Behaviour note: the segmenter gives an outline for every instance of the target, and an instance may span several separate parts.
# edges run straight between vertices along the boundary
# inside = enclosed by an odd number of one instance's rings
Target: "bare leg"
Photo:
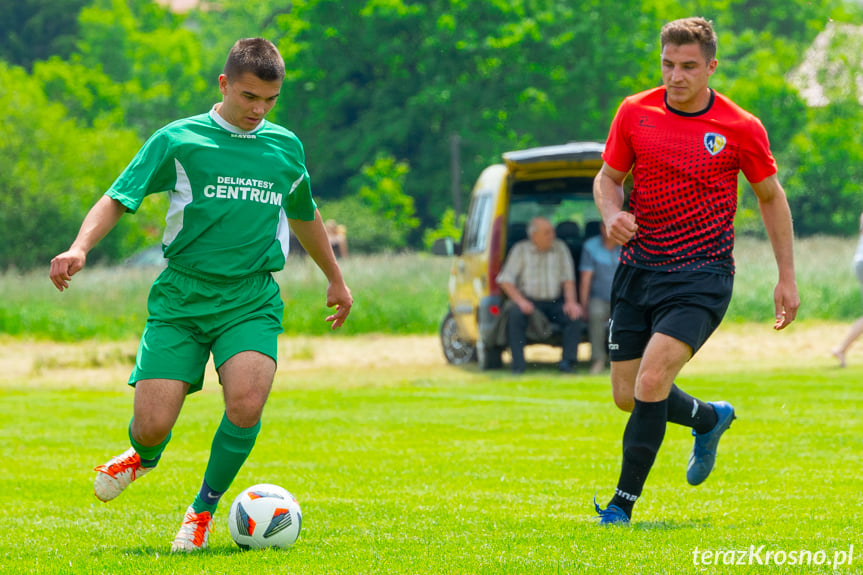
[[[239,427],[250,427],[256,425],[260,419],[272,385],[276,369],[276,365],[272,358],[260,353],[252,351],[237,353],[221,365],[218,371],[222,383],[228,421]]]
[[[135,387],[134,406],[134,416],[131,427],[131,434],[135,441],[145,446],[157,446],[166,439],[177,419],[184,402],[189,385],[182,381],[163,379],[138,380]]]
[[[840,367],[846,367],[846,353],[850,347],[863,333],[863,316],[855,321],[850,328],[846,336],[840,345],[840,346],[832,350],[832,354],[840,361]]]
[[[631,413],[634,406],[635,386],[636,379],[641,363],[641,358],[632,360],[611,362],[611,377],[613,398],[617,407],[623,411]]]

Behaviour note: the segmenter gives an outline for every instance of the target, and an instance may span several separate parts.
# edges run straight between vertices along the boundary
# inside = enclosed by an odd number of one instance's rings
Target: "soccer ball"
[[[228,517],[229,530],[233,539],[241,549],[274,547],[290,548],[298,538],[302,523],[302,513],[296,498],[284,488],[270,484],[257,484],[244,490],[233,500]]]

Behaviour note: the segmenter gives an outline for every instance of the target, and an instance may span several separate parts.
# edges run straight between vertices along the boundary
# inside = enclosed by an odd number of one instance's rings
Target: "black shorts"
[[[708,272],[692,271],[671,272],[648,270],[620,264],[615,274],[612,290],[610,330],[609,335],[609,357],[611,361],[624,361],[641,358],[652,333],[661,333],[689,345],[695,354],[719,325],[731,300],[733,285],[733,276]]]

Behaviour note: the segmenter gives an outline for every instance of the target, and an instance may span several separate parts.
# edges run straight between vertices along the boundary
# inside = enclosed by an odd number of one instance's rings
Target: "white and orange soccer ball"
[[[271,484],[257,484],[244,490],[233,500],[228,517],[230,535],[240,548],[247,549],[256,549],[269,547],[290,548],[296,541],[300,533],[302,522],[302,513],[296,498],[284,488]]]

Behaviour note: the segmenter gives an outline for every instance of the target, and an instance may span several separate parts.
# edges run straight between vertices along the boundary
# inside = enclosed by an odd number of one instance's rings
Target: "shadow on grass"
[[[166,556],[187,557],[235,556],[247,553],[254,554],[274,553],[283,554],[289,554],[292,549],[267,548],[269,549],[252,549],[244,550],[235,545],[226,545],[208,546],[205,550],[196,552],[184,553],[185,552],[172,553],[170,549],[170,544],[156,547],[149,546],[137,547],[116,548],[106,549],[102,551],[93,551],[91,555],[97,556],[119,552],[126,556],[141,557],[162,557]]]
[[[656,531],[661,530],[668,531],[684,529],[704,529],[712,527],[710,521],[706,519],[689,519],[691,520],[676,521],[672,520],[662,521],[645,521],[632,523],[631,528],[636,530],[643,531],[651,530]]]
[[[180,552],[176,553],[171,552],[170,543],[163,546],[148,546],[117,548],[108,548],[98,551],[94,550],[91,555],[95,556],[108,555],[120,553],[126,556],[135,557],[163,557],[167,556],[186,557],[223,556],[231,556],[247,552],[236,546],[225,545],[219,546],[208,546],[205,550],[197,552],[185,553]]]

